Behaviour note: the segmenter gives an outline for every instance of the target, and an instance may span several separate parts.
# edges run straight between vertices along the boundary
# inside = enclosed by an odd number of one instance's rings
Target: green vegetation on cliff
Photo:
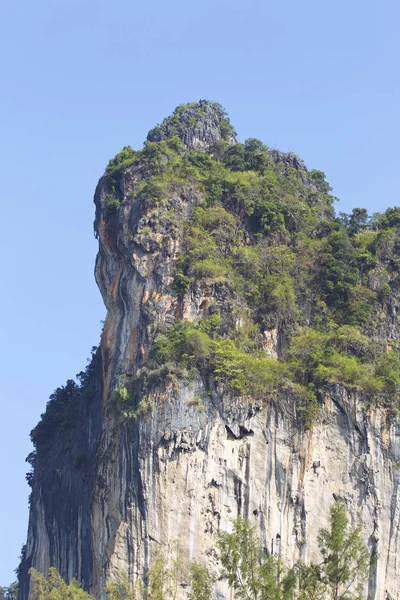
[[[45,412],[41,415],[41,419],[34,429],[30,432],[31,440],[35,447],[36,452],[31,453],[26,460],[34,470],[36,455],[43,456],[50,450],[58,436],[65,438],[73,432],[80,414],[79,410],[81,406],[90,403],[93,397],[101,363],[100,349],[93,347],[91,353],[91,357],[85,370],[76,375],[77,380],[67,380],[66,384],[56,389],[50,397],[47,403]],[[31,485],[33,473],[27,473],[27,482]]]
[[[341,384],[360,393],[367,402],[379,403],[394,413],[400,406],[400,353],[396,309],[400,286],[400,208],[390,208],[383,214],[368,215],[364,208],[356,208],[349,214],[334,215],[332,190],[322,170],[309,171],[296,155],[272,150],[255,138],[236,143],[234,130],[221,106],[203,101],[178,107],[172,115],[150,132],[142,150],[137,151],[126,145],[108,164],[105,175],[107,193],[99,215],[113,236],[127,207],[139,207],[129,238],[132,245],[137,244],[146,252],[161,251],[163,238],[176,238],[180,250],[171,287],[165,291],[176,299],[176,324],[161,324],[154,333],[148,359],[140,371],[141,381],[135,384],[135,393],[120,386],[113,396],[114,405],[125,417],[139,414],[137,389],[146,392],[169,379],[201,374],[207,386],[222,386],[233,395],[267,398],[279,388],[293,393],[306,426],[311,426],[317,416],[319,402],[327,385]],[[65,435],[73,428],[82,399],[90,395],[86,386],[70,381],[52,395],[41,421],[31,433],[38,452],[45,453],[56,435]],[[203,318],[194,323],[181,322],[181,309],[187,300],[206,293],[213,301]],[[189,208],[183,221],[177,216],[176,205],[183,199]]]
[[[309,426],[317,413],[317,395],[326,385],[340,383],[363,394],[366,399],[397,410],[400,389],[399,350],[394,341],[389,348],[391,303],[399,285],[400,231],[400,209],[394,208],[370,218],[364,209],[355,208],[350,214],[335,216],[330,186],[321,170],[309,171],[295,155],[272,150],[253,137],[242,144],[220,133],[206,145],[185,144],[191,126],[197,131],[203,119],[210,118],[210,124],[226,118],[221,108],[210,103],[192,104],[179,107],[172,116],[150,133],[142,151],[134,152],[125,148],[110,164],[106,171],[113,176],[118,165],[126,166],[126,159],[140,176],[127,201],[142,203],[143,212],[153,211],[154,219],[136,236],[138,240],[151,240],[157,219],[180,239],[182,251],[177,263],[172,289],[180,303],[200,289],[211,288],[215,299],[213,308],[220,318],[219,326],[205,330],[206,319],[196,323],[180,323],[156,335],[147,366],[142,372],[155,384],[162,365],[176,376],[178,372],[199,373],[209,382],[222,383],[234,394],[257,397],[267,396],[278,387],[291,387],[299,397],[299,404]],[[184,223],[177,224],[171,197],[187,197],[194,192],[197,200]],[[265,355],[265,332],[278,331],[282,346],[275,349],[275,359]]]

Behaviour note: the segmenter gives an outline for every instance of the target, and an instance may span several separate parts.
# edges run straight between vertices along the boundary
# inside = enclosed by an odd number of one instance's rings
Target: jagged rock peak
[[[152,129],[147,136],[147,140],[153,142],[158,142],[175,136],[179,137],[188,149],[208,150],[214,143],[224,140],[230,143],[236,143],[236,132],[230,122],[229,118],[221,105],[207,100],[198,100],[200,101],[180,105],[175,109],[172,115],[164,119],[163,122]]]

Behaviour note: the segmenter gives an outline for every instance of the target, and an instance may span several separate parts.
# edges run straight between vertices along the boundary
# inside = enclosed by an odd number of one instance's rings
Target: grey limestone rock
[[[230,143],[235,143],[235,132],[225,112],[219,104],[213,103],[206,100],[201,100],[198,102],[178,107],[172,116],[165,119],[162,124],[157,126],[149,132],[147,140],[155,142],[161,141],[177,135],[188,149],[204,150],[221,140],[225,140]]]

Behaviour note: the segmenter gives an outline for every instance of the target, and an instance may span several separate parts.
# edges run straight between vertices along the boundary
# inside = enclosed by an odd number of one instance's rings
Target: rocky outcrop
[[[162,124],[157,126],[149,132],[147,139],[152,142],[158,142],[172,137],[176,134],[188,149],[197,149],[204,150],[209,148],[221,140],[225,140],[231,143],[236,143],[235,132],[233,128],[230,124],[225,112],[220,105],[201,99],[198,103],[194,103],[177,108],[173,115],[165,119]]]
[[[298,558],[319,560],[316,534],[326,523],[334,495],[343,495],[353,527],[360,525],[377,564],[370,576],[366,596],[369,600],[400,599],[400,568],[398,554],[400,519],[400,426],[396,418],[389,422],[385,410],[366,405],[360,395],[340,385],[328,386],[320,399],[321,418],[310,432],[299,423],[295,397],[289,389],[264,403],[236,397],[221,385],[211,388],[200,376],[189,382],[177,380],[173,386],[163,385],[162,376],[151,396],[143,397],[139,376],[156,332],[183,318],[198,322],[214,306],[230,306],[217,283],[195,285],[182,299],[177,296],[172,285],[182,244],[182,223],[200,202],[199,191],[188,183],[178,190],[170,189],[163,205],[154,210],[132,193],[145,176],[140,163],[121,171],[117,182],[120,210],[107,218],[105,212],[111,184],[107,175],[100,180],[95,197],[99,251],[96,263],[96,279],[108,311],[101,341],[101,360],[96,368],[95,383],[70,435],[55,439],[50,455],[38,457],[33,485],[27,552],[21,591],[23,600],[29,596],[27,569],[31,566],[43,571],[53,564],[66,578],[78,577],[97,599],[103,597],[106,578],[122,569],[132,579],[143,574],[158,546],[178,541],[188,557],[200,559],[212,569],[216,566],[215,542],[218,529],[229,529],[231,520],[239,514],[256,524],[267,550],[291,566]],[[218,125],[225,116],[209,104],[199,104],[201,111],[191,106],[180,121],[178,132],[187,148],[204,148],[223,137]],[[114,390],[122,386],[133,388],[142,405],[132,418],[119,417],[112,408]],[[265,333],[265,351],[276,358],[282,351],[281,333],[272,330]],[[168,121],[149,134],[151,142],[168,138],[172,125]],[[284,158],[276,153],[272,157],[290,168],[304,168],[291,157]],[[215,594],[222,597],[227,591],[220,582]],[[391,321],[392,337],[399,333]],[[185,586],[178,592],[185,597]]]

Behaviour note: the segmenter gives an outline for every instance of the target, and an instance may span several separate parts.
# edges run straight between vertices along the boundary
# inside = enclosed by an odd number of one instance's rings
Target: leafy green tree
[[[383,384],[392,403],[394,398],[400,398],[400,347],[394,342],[392,350],[391,350],[377,361],[375,374]]]
[[[360,528],[350,530],[344,500],[339,498],[331,505],[329,519],[329,527],[321,530],[318,535],[318,544],[324,560],[321,566],[322,578],[326,583],[332,600],[362,600],[364,585],[368,576],[370,563],[370,556],[367,548],[362,540]]]
[[[268,556],[263,550],[259,539],[256,534],[255,529],[249,522],[238,517],[233,523],[233,533],[220,532],[218,543],[222,568],[221,577],[227,580],[230,587],[234,589],[236,597],[242,600],[288,600],[292,598],[296,583],[296,577],[293,570],[285,571],[280,563],[272,556]]]
[[[124,571],[116,580],[110,578],[107,582],[105,589],[108,599],[109,600],[140,600],[145,594],[145,586],[140,582],[132,586],[127,575]]]
[[[267,169],[272,167],[272,159],[268,154],[268,150],[266,146],[259,140],[254,138],[250,138],[245,141],[244,146],[244,156],[246,169],[251,170],[257,171],[263,173]]]
[[[188,569],[188,562],[186,557],[183,552],[178,540],[175,540],[168,548],[167,576],[169,579],[167,590],[172,600],[176,599],[178,592],[179,584],[183,581],[187,581],[189,576]],[[151,580],[151,569],[149,572],[149,583]]]
[[[386,229],[394,227],[398,227],[400,224],[400,207],[390,207],[384,213],[380,215],[376,215],[377,219],[377,224],[379,229]]]
[[[151,567],[147,573],[148,583],[146,596],[153,600],[163,600],[171,593],[170,582],[170,576],[164,555],[161,551],[156,554]]]
[[[332,188],[326,180],[326,176],[325,173],[319,170],[312,170],[309,174],[311,178],[318,190],[319,191],[325,193],[329,193],[332,189]]]
[[[349,299],[343,319],[347,323],[357,326],[367,322],[369,318],[373,315],[375,308],[374,303],[376,300],[377,294],[368,288],[363,286],[354,286],[349,293]]]
[[[312,563],[308,564],[300,562],[297,565],[296,569],[298,580],[298,591],[297,600],[325,600],[327,590],[327,586],[325,582],[322,578],[321,566]]]
[[[18,580],[13,582],[13,583],[9,585],[7,593],[7,600],[15,600],[18,598],[19,594],[19,584]]]
[[[225,118],[221,120],[219,125],[221,134],[223,140],[229,140],[231,137],[236,135],[235,129],[233,127],[230,123],[228,118]]]
[[[29,572],[31,577],[32,585],[32,596],[33,600],[94,600],[92,596],[83,590],[77,580],[73,579],[69,584],[66,583],[60,574],[55,568],[50,567],[48,577],[46,577],[35,569],[31,568]]]
[[[322,269],[322,280],[328,302],[332,304],[337,304],[341,302],[346,301],[351,290],[358,283],[358,271],[356,263],[356,252],[350,240],[346,228],[342,227],[338,230],[332,231],[328,238],[327,254]]]
[[[189,289],[191,281],[190,277],[186,276],[182,271],[178,271],[175,276],[172,287],[173,291],[176,293],[178,298],[182,299]]]
[[[140,578],[133,585],[129,580],[127,574],[123,572],[119,574],[116,580],[110,578],[107,583],[105,590],[109,600],[158,600],[175,599],[181,567],[181,557],[177,547],[175,544],[172,550],[170,565],[168,564],[165,555],[160,549],[156,552],[151,566],[146,573],[147,585]]]
[[[131,583],[126,573],[121,572],[115,580],[110,578],[107,583],[105,590],[109,600],[166,600],[167,598],[172,600],[176,597],[179,581],[181,578],[181,572],[184,567],[182,558],[177,543],[173,545],[169,563],[161,549],[156,552],[151,566],[146,573],[147,584],[140,579],[136,580],[135,584]],[[200,596],[198,600],[203,600]]]
[[[122,150],[112,159],[109,162],[106,169],[107,174],[115,174],[117,171],[127,167],[135,161],[139,155],[139,153],[133,150],[131,146],[124,146]]]
[[[261,198],[257,203],[254,209],[251,221],[256,231],[264,234],[268,234],[278,232],[285,232],[285,221],[282,206],[266,198],[266,199]]]
[[[197,168],[197,169],[202,175],[206,175],[212,168],[213,163],[212,159],[209,155],[205,153],[200,151],[193,150],[188,152],[185,159],[189,164]]]
[[[224,154],[223,159],[224,165],[234,171],[245,171],[245,161],[244,157],[245,155],[244,146],[238,143],[231,146],[227,148]]]
[[[195,561],[191,561],[189,570],[190,578],[189,578],[191,590],[191,596],[192,600],[211,600],[212,596],[212,591],[214,580],[205,565],[201,565]]]
[[[354,208],[350,214],[339,212],[339,219],[346,228],[350,235],[354,235],[358,234],[367,229],[370,219],[367,209],[363,208]]]
[[[13,583],[6,587],[0,586],[0,600],[17,600],[18,596],[19,588],[18,581],[13,582]]]
[[[121,204],[119,199],[110,194],[107,194],[104,201],[104,217],[107,222],[109,221],[111,217],[117,215]]]
[[[78,415],[78,407],[81,396],[81,391],[79,386],[74,380],[68,379],[66,385],[56,389],[49,399],[46,406],[46,410],[41,416],[41,420],[31,432],[31,439],[36,448],[38,455],[43,455],[49,450],[52,441],[55,435],[58,431],[63,434],[67,433],[75,425]]]

